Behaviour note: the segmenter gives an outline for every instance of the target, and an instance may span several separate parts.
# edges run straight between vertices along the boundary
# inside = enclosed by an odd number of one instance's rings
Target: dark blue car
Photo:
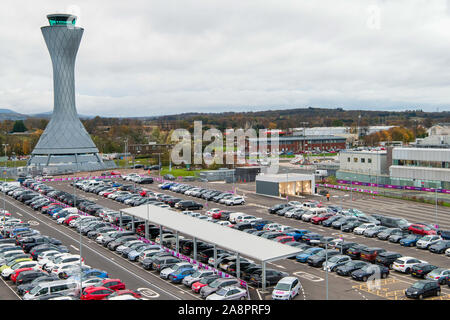
[[[296,256],[296,260],[303,263],[306,263],[308,258],[313,255],[325,249],[318,247],[313,247],[304,251]]]
[[[322,237],[323,236],[317,233],[306,233],[308,234],[304,234],[300,239],[301,241],[306,243],[309,244],[318,243],[321,239]]]
[[[403,238],[399,241],[400,245],[407,247],[410,247],[415,246],[417,241],[421,238],[422,238],[422,235],[417,235],[411,234],[404,238]]]
[[[173,282],[174,283],[181,283],[182,280],[187,276],[191,275],[197,271],[188,265],[186,268],[181,268],[176,271],[171,273],[169,276],[169,280]]]
[[[365,266],[360,269],[356,270],[351,273],[351,276],[354,280],[367,282],[366,281],[372,276],[376,279],[382,278],[385,279],[389,274],[389,268],[388,268],[384,266],[372,264],[368,264],[370,265]]]

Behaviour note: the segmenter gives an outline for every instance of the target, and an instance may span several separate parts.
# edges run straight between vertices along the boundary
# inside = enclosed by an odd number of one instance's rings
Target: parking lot
[[[298,277],[302,284],[302,288],[295,300],[324,300],[328,291],[328,298],[339,300],[374,300],[383,299],[394,300],[405,299],[404,290],[418,280],[416,278],[391,270],[389,277],[373,284],[357,282],[348,277],[342,277],[333,272],[328,272],[328,285],[326,272],[320,268],[311,267],[294,259],[284,259],[268,264],[268,267],[282,271]],[[203,213],[212,208],[217,208],[238,211],[298,229],[307,229],[324,235],[359,243],[374,247],[380,247],[397,252],[404,256],[412,256],[444,268],[449,268],[449,257],[413,247],[404,247],[397,244],[353,234],[269,213],[269,208],[286,200],[258,195],[252,192],[253,184],[234,184],[236,193],[245,197],[247,203],[232,208],[216,202],[194,199],[205,206],[199,212]],[[108,269],[111,273],[125,281],[128,285],[145,293],[149,299],[199,299],[199,297],[182,286],[172,284],[159,278],[157,274],[145,270],[121,257],[91,240],[84,238],[83,255],[90,264],[94,263],[99,268]],[[433,205],[418,204],[395,199],[382,198],[353,193],[351,199],[348,193],[332,190],[329,203],[325,197],[313,196],[297,200],[304,201],[311,199],[322,201],[324,205],[333,204],[341,205],[344,209],[355,208],[370,214],[381,213],[403,217],[410,221],[433,222],[436,216]],[[35,221],[37,229],[59,237],[68,246],[77,251],[79,236],[77,232],[55,224],[53,220],[8,197],[5,201],[6,207],[12,214],[20,215],[28,221]],[[120,210],[129,206],[92,193],[87,193],[76,189],[77,194],[106,208]],[[191,185],[228,192],[234,187],[230,184],[198,182],[188,182]],[[446,208],[439,208],[437,214],[439,225],[445,229],[450,229],[450,210]],[[141,186],[151,191],[173,195],[180,198],[192,200],[192,197],[166,190],[159,190],[157,182]],[[265,291],[250,286],[250,295],[252,299],[270,299],[272,288]],[[55,189],[73,193],[74,189],[67,181],[45,182]],[[0,290],[0,295],[6,299],[14,299],[14,291],[8,288],[8,284],[4,283]],[[442,286],[442,296],[427,299],[450,300],[450,291],[447,286]],[[123,183],[123,179],[117,178],[118,183]]]

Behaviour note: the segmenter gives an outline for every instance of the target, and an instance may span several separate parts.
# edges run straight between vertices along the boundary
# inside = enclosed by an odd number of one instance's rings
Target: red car
[[[102,286],[106,288],[108,288],[115,291],[120,290],[125,290],[125,284],[119,279],[104,279],[102,282]]]
[[[13,283],[16,283],[16,280],[18,276],[21,272],[26,271],[32,270],[34,269],[29,267],[27,268],[23,268],[15,270],[15,272],[11,275],[10,279],[11,279]]]
[[[311,218],[311,222],[314,224],[321,224],[322,222],[335,215],[336,214],[330,213],[324,213],[317,216],[315,216]]]
[[[437,234],[436,231],[427,226],[419,224],[411,224],[408,228],[408,230],[412,233],[420,235],[435,235]]]
[[[101,300],[107,297],[116,291],[109,289],[105,287],[96,287],[90,286],[92,287],[85,288],[82,293],[81,298],[81,300]]]
[[[107,198],[110,194],[114,193],[116,191],[111,191],[113,192],[107,192],[103,194],[103,197]]]
[[[67,218],[66,218],[63,223],[66,225],[70,225],[69,224],[71,221],[76,219],[80,217],[78,216],[71,216]]]
[[[122,174],[118,171],[112,171],[111,170],[110,175],[120,175]]]
[[[109,297],[125,295],[131,295],[136,298],[141,299],[142,297],[143,296],[139,293],[135,291],[128,289],[124,289],[126,290],[119,290],[115,291],[112,295],[108,296]]]
[[[279,236],[281,237],[276,237],[274,240],[280,243],[281,243],[285,244],[283,243],[294,242],[295,240],[296,239],[292,236]]]

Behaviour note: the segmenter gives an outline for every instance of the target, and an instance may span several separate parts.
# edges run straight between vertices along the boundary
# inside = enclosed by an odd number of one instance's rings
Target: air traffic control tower
[[[54,107],[51,119],[33,151],[27,166],[46,168],[48,172],[88,171],[105,169],[105,165],[102,160],[94,143],[78,117],[75,101],[74,69],[76,56],[84,29],[75,26],[77,16],[67,14],[49,14],[48,18],[50,25],[41,28],[43,35],[51,57],[53,69]]]

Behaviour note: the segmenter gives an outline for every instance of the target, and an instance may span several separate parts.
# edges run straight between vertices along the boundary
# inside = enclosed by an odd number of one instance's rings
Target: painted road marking
[[[317,282],[318,282],[325,280],[322,278],[309,273],[301,271],[296,271],[298,272],[294,272],[293,274],[310,281]]]
[[[30,220],[26,222],[33,226],[35,226],[39,225],[39,222],[38,222],[34,220]]]
[[[152,290],[149,288],[138,288],[137,290],[141,295],[146,297],[149,298],[158,298],[160,295],[156,292]]]

